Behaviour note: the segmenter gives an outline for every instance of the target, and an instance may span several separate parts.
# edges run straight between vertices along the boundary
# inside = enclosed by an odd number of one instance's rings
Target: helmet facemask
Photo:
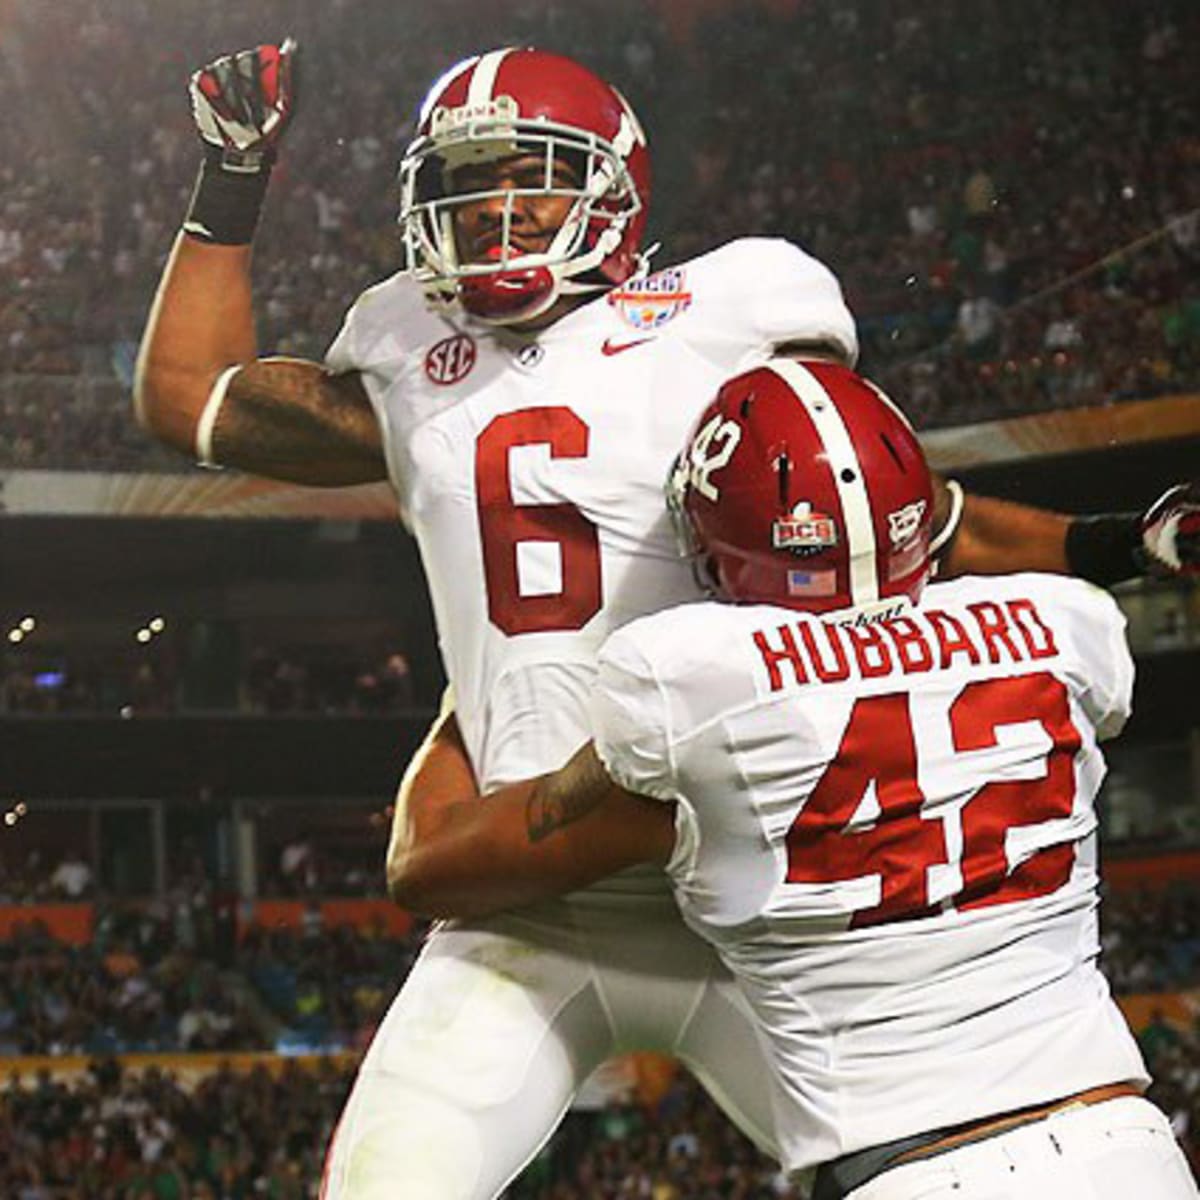
[[[433,305],[444,308],[460,302],[482,320],[515,325],[544,313],[561,295],[599,290],[609,285],[600,277],[587,278],[616,250],[630,221],[641,211],[642,201],[624,159],[640,132],[633,121],[623,123],[615,143],[580,128],[543,119],[521,120],[514,99],[501,96],[481,104],[434,110],[429,133],[414,140],[401,164],[401,225],[407,265]],[[486,165],[525,155],[541,161],[541,178],[536,185],[454,191],[454,173],[467,166]],[[457,215],[467,206],[497,199],[502,201],[497,245],[489,262],[469,262],[458,242]],[[570,202],[565,216],[546,248],[531,252],[519,247],[520,231],[514,231],[514,211],[523,200],[561,196]],[[471,303],[474,288],[496,301],[497,313]]]
[[[688,562],[695,583],[702,593],[712,598],[720,598],[720,584],[715,562],[708,553],[687,505],[692,469],[689,445],[678,454],[671,467],[664,488],[666,503],[674,535],[678,556]]]

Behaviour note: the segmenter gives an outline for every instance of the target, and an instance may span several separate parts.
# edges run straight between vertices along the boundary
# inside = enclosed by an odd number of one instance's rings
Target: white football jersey
[[[432,314],[410,276],[399,274],[362,294],[326,357],[331,370],[360,372],[382,428],[390,474],[406,521],[419,543],[462,733],[483,791],[559,767],[590,735],[586,707],[598,647],[610,632],[636,617],[697,597],[689,567],[679,559],[664,502],[663,483],[691,424],[725,378],[766,358],[777,345],[791,341],[823,344],[852,363],[857,350],[854,325],[834,275],[802,251],[783,240],[747,239],[603,294],[535,335]]]
[[[623,787],[677,804],[677,845],[668,870],[686,921],[717,947],[755,1008],[771,1050],[780,1134],[788,1168],[796,1170],[904,1136],[1055,1099],[1101,1083],[1146,1078],[1139,1053],[1097,967],[1095,797],[1106,769],[1096,742],[1119,731],[1128,715],[1133,670],[1120,613],[1109,595],[1079,580],[1023,574],[932,585],[909,613],[876,625],[842,626],[782,608],[703,603],[644,618],[616,633],[603,648],[592,707],[598,753]]]

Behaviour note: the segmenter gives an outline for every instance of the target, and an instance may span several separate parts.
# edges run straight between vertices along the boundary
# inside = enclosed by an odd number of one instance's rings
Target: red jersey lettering
[[[1031,657],[1036,660],[1056,656],[1058,651],[1052,630],[1047,626],[1031,600],[1022,598],[1006,602],[1006,608]]]
[[[823,660],[812,625],[806,622],[799,625],[801,637],[816,676],[822,683],[839,682],[849,677],[849,665],[845,648],[840,638],[838,627],[831,625],[821,626],[832,652],[833,662],[828,666]]]
[[[933,653],[922,629],[912,618],[902,616],[883,621],[881,627],[893,641],[902,672],[906,674],[927,672],[933,667]]]
[[[982,660],[979,651],[971,641],[963,624],[955,617],[941,610],[928,610],[925,615],[933,628],[938,643],[940,656],[939,665],[943,670],[952,663],[954,656],[961,653],[966,654],[971,665],[977,664]]]
[[[1004,646],[1011,661],[1019,662],[1024,659],[1013,641],[1012,631],[1002,608],[991,600],[968,605],[968,609],[978,624],[988,655],[989,662],[996,663],[1000,661],[1000,643]]]
[[[844,631],[850,642],[860,677],[864,679],[875,678],[890,673],[893,669],[892,657],[889,647],[877,625],[867,625],[859,627],[845,626]]]
[[[797,684],[805,684],[809,678],[790,627],[782,624],[777,631],[782,645],[778,650],[769,645],[765,631],[754,631],[753,640],[761,655],[769,676],[771,691],[780,691],[783,687],[783,679],[779,664],[784,661],[790,664]]]

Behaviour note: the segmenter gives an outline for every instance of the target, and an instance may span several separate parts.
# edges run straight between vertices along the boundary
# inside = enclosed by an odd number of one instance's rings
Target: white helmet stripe
[[[814,375],[798,362],[787,358],[773,358],[765,364],[782,379],[798,397],[816,428],[828,453],[829,464],[841,504],[847,531],[851,602],[855,607],[876,602],[879,598],[876,566],[876,546],[871,508],[863,474],[849,432],[835,403]],[[851,472],[851,479],[843,478],[843,471]]]
[[[472,68],[481,56],[476,55],[454,64],[435,81],[423,100],[418,117],[418,128],[425,126],[430,119],[434,109],[441,100],[445,91],[456,78]]]
[[[915,431],[908,418],[888,395],[873,382],[865,378],[861,381],[866,384],[888,408],[895,417],[915,436]]]
[[[499,68],[504,58],[512,52],[512,47],[489,52],[480,57],[476,65],[469,84],[467,99],[467,105],[480,104],[494,99],[493,93]]]

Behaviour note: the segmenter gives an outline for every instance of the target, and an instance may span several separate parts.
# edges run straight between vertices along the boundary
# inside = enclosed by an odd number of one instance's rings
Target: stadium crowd
[[[100,902],[93,940],[81,948],[58,943],[36,917],[18,925],[12,937],[0,943],[0,1055],[165,1051],[199,1049],[260,1050],[291,1042],[330,1048],[360,1047],[415,954],[420,935],[393,940],[379,926],[325,925],[314,903],[296,928],[249,926],[239,936],[237,899],[203,881],[172,888],[164,898],[140,903],[110,900]],[[1109,895],[1104,908],[1104,965],[1117,994],[1180,990],[1200,985],[1200,891],[1193,887]],[[61,864],[47,879],[47,885],[21,897],[5,888],[5,902],[88,898],[95,893],[90,884],[68,892]],[[270,875],[264,879],[268,895],[305,896],[308,890],[280,886]]]
[[[319,357],[353,295],[397,265],[395,167],[421,87],[457,57],[488,44],[531,43],[578,52],[625,87],[650,128],[659,172],[657,223],[670,262],[747,233],[786,235],[809,247],[838,271],[862,325],[866,369],[887,381],[926,427],[1050,407],[1102,403],[1188,388],[1200,374],[1200,186],[1194,133],[1200,113],[1187,50],[1200,33],[1200,12],[1179,0],[1144,7],[1090,0],[1062,13],[1031,0],[977,2],[968,23],[937,1],[709,6],[702,20],[684,21],[686,7],[618,0],[542,6],[511,0],[481,9],[459,0],[397,19],[383,1],[270,0],[247,11],[133,0],[114,9],[98,0],[17,1],[4,7],[0,87],[17,99],[0,134],[0,265],[13,283],[0,301],[0,411],[7,430],[2,465],[158,469],[179,464],[139,435],[126,416],[133,350],[169,242],[183,211],[198,154],[182,88],[189,70],[217,52],[294,31],[304,44],[307,89],[321,101],[305,105],[272,188],[257,260],[263,348]],[[137,78],[138,91],[124,98],[112,81]]]
[[[744,233],[780,234],[802,242],[836,268],[862,321],[866,368],[888,383],[925,427],[1058,406],[1115,402],[1193,387],[1200,375],[1200,174],[1192,54],[1200,12],[1176,0],[1143,7],[1089,0],[1065,12],[1028,0],[980,0],[968,24],[935,0],[731,5],[689,25],[663,0],[539,5],[499,0],[483,15],[467,0],[406,13],[403,31],[383,0],[265,0],[250,13],[156,0],[13,1],[0,7],[0,88],[16,98],[0,131],[0,264],[10,285],[0,297],[0,467],[177,469],[178,463],[137,434],[126,412],[134,346],[164,254],[183,211],[197,153],[181,85],[190,68],[217,52],[294,30],[305,44],[310,95],[271,194],[258,259],[263,348],[318,357],[354,293],[396,265],[394,162],[409,130],[400,117],[436,70],[479,45],[529,41],[576,51],[625,86],[653,133],[660,169],[662,261],[674,261]],[[140,1051],[362,1050],[419,947],[420,931],[396,940],[376,928],[326,927],[309,906],[299,928],[240,927],[237,897],[180,876],[164,897],[134,905],[100,898],[94,938],[85,947],[59,943],[34,919],[0,942],[0,1055],[89,1055],[93,1069],[67,1082],[43,1068],[0,1089],[0,1194],[20,1200],[284,1200],[314,1196],[322,1153],[353,1072],[331,1056],[309,1073],[287,1060],[243,1074],[223,1068],[193,1086],[165,1069],[123,1070],[112,1055]],[[785,1200],[795,1194],[683,1075],[650,1112],[630,1103],[575,1114],[511,1192],[515,1200]],[[1119,993],[1195,988],[1200,980],[1200,892],[1186,887],[1109,897],[1104,914],[1105,965]],[[1196,1167],[1200,1164],[1200,1033],[1158,1013],[1141,1034],[1162,1104]],[[332,702],[311,665],[264,652],[248,669],[242,694],[252,712],[324,711]],[[97,888],[78,857],[40,874],[0,875],[2,900],[89,899]],[[2,681],[7,711],[96,711],[103,682],[59,690],[16,671]],[[385,662],[329,685],[350,709],[387,709],[403,701],[402,672]],[[175,678],[152,671],[127,680],[133,711],[173,711]],[[290,896],[311,897],[323,878],[297,862],[268,881]]]
[[[232,896],[174,889],[164,899],[130,907],[110,902],[100,906],[92,941],[83,947],[57,942],[38,918],[17,925],[12,937],[0,943],[0,1056],[293,1049],[304,1046],[326,1050],[363,1048],[398,982],[407,974],[419,937],[389,938],[379,928],[339,925],[327,930],[319,919],[292,929],[252,926],[237,936],[237,902]]]
[[[314,1196],[322,1150],[353,1075],[343,1060],[325,1059],[301,1082],[293,1062],[239,1076],[224,1068],[192,1089],[163,1069],[122,1073],[112,1054],[131,1051],[362,1050],[419,947],[420,929],[394,940],[377,929],[304,922],[295,930],[250,926],[239,939],[230,899],[198,899],[176,890],[165,900],[136,905],[102,904],[92,944],[66,947],[33,923],[0,945],[0,1054],[86,1054],[96,1059],[88,1076],[58,1083],[45,1070],[27,1079],[10,1078],[0,1094],[0,1194],[22,1200],[214,1200]],[[780,1200],[794,1195],[772,1165],[753,1150],[688,1078],[679,1075],[650,1110],[633,1103],[575,1112],[510,1193],[514,1200]],[[1200,982],[1200,888],[1177,884],[1169,888],[1108,895],[1103,911],[1105,965],[1118,993],[1195,988]],[[1169,1115],[1196,1168],[1200,1166],[1200,1032],[1156,1014],[1139,1036],[1156,1077],[1153,1096]]]

